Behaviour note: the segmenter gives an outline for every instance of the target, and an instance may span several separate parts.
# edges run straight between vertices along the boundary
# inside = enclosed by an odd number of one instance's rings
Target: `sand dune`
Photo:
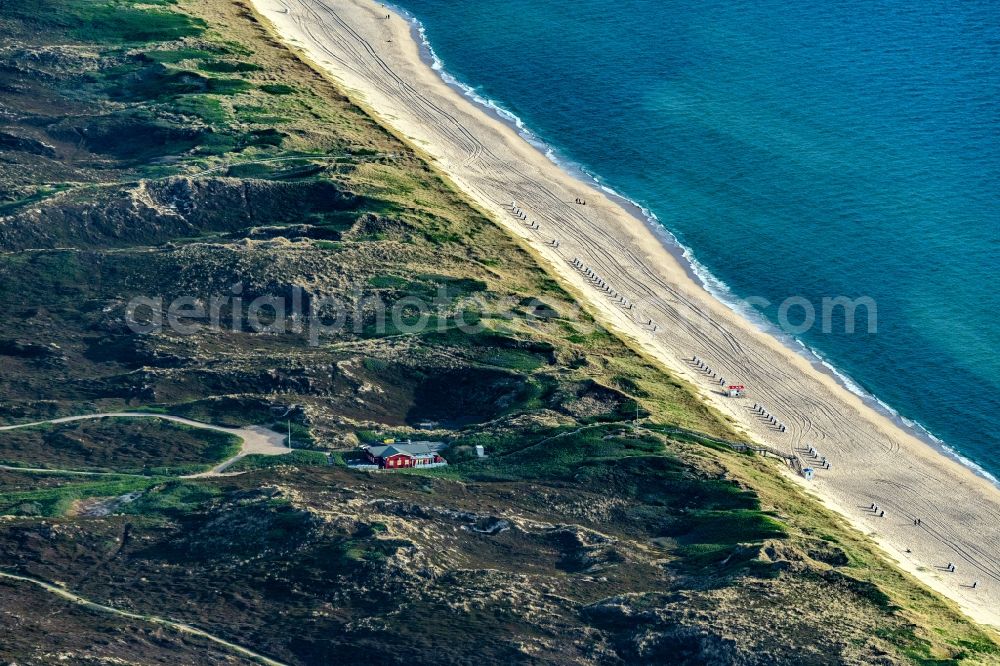
[[[597,190],[562,171],[512,129],[443,82],[422,59],[409,23],[377,2],[365,0],[253,0],[256,7],[286,41],[327,72],[357,102],[372,110],[387,125],[424,153],[488,213],[531,246],[572,291],[600,311],[606,324],[632,339],[667,368],[697,386],[705,398],[755,440],[810,458],[801,450],[811,444],[832,463],[829,470],[820,469],[808,487],[867,533],[872,534],[902,565],[937,590],[957,601],[975,620],[1000,625],[1000,489],[901,429],[777,340],[760,332],[705,291],[642,221]],[[748,398],[723,398],[718,381],[687,361],[696,354],[718,375],[749,388]],[[752,409],[759,402],[787,428],[782,432]],[[886,512],[879,518],[865,509],[874,501]],[[608,288],[574,264],[577,258]],[[956,573],[939,570],[947,561],[956,563]],[[512,199],[528,220],[511,212]]]

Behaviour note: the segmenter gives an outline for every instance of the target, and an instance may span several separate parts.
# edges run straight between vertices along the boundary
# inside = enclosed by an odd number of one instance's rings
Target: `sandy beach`
[[[714,406],[750,438],[797,455],[817,470],[813,482],[795,478],[881,545],[905,569],[959,604],[974,620],[1000,627],[1000,489],[904,430],[826,374],[708,294],[646,224],[600,191],[560,169],[507,125],[449,86],[423,61],[409,21],[371,0],[252,0],[258,12],[270,22],[283,40],[334,79],[351,98],[424,154],[486,212],[524,242],[569,289],[604,321],[676,375],[686,378]],[[747,398],[723,396],[718,377],[747,386]],[[785,427],[783,431],[753,409],[758,402]],[[811,446],[831,464],[826,470],[806,451]],[[693,355],[704,361],[716,378],[690,361]],[[873,502],[885,511],[882,517],[867,509]],[[956,564],[954,573],[944,570],[948,562]]]

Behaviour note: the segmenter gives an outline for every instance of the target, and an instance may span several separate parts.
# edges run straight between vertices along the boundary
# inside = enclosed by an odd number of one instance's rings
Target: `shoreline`
[[[664,247],[686,271],[691,280],[701,285],[706,293],[720,302],[762,333],[770,336],[790,351],[803,357],[817,370],[827,375],[843,388],[861,398],[870,408],[891,420],[896,426],[924,442],[931,448],[963,465],[978,476],[1000,488],[1000,478],[946,443],[918,421],[906,417],[871,391],[866,390],[848,373],[827,360],[820,351],[783,332],[772,322],[758,312],[739,306],[742,300],[732,292],[729,286],[695,258],[693,249],[681,243],[653,212],[606,184],[582,165],[560,156],[557,149],[533,132],[524,120],[491,98],[483,97],[471,86],[448,71],[427,37],[425,26],[412,12],[389,1],[384,5],[411,23],[411,37],[419,44],[422,62],[440,76],[443,83],[473,102],[485,113],[511,128],[558,168],[587,187],[597,188],[647,227],[662,243]]]
[[[452,87],[422,59],[410,20],[386,20],[386,8],[368,0],[251,0],[288,45],[306,55],[350,96],[422,153],[463,192],[532,251],[556,279],[594,309],[602,323],[681,379],[747,437],[802,456],[803,447],[813,444],[832,460],[831,470],[817,470],[817,480],[803,485],[884,547],[887,558],[913,547],[911,566],[899,563],[930,587],[959,604],[968,615],[985,624],[1000,625],[1000,498],[998,487],[912,433],[841,383],[830,368],[781,342],[710,293],[685,259],[667,248],[650,220],[640,218],[601,184],[581,182],[504,122]],[[717,383],[684,360],[699,354],[723,374],[749,386],[754,397],[788,423],[787,434],[756,418],[747,401],[720,397]],[[576,269],[569,259],[582,260],[641,307],[628,310],[611,301]],[[511,199],[545,226],[529,226],[509,212]],[[935,563],[956,561],[964,576],[942,577]],[[877,518],[860,510],[873,500],[887,509],[888,518]],[[934,530],[915,532],[908,524],[916,511]],[[573,195],[584,191],[588,206],[573,205]],[[965,584],[971,575],[982,581],[974,592]]]

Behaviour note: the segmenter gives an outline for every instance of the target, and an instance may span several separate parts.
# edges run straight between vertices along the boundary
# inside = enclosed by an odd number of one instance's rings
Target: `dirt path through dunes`
[[[35,585],[55,595],[79,605],[89,610],[168,627],[177,631],[209,640],[226,648],[232,652],[265,666],[286,666],[285,664],[260,654],[240,645],[231,642],[193,626],[183,623],[151,615],[146,615],[125,611],[91,601],[58,586],[33,578],[0,571],[0,578]]]
[[[155,418],[178,423],[196,428],[212,430],[238,436],[242,442],[242,447],[238,454],[216,465],[208,471],[185,476],[180,478],[201,478],[220,475],[235,462],[250,454],[269,455],[283,455],[292,451],[285,445],[285,437],[280,433],[258,426],[250,426],[242,428],[230,428],[208,424],[177,416],[151,413],[131,412],[111,412],[88,415],[72,416],[43,421],[6,426],[0,426],[0,432],[44,425],[65,423],[106,418]],[[32,471],[61,472],[75,474],[104,474],[55,470],[41,470],[16,468],[12,467],[8,469],[23,471]]]

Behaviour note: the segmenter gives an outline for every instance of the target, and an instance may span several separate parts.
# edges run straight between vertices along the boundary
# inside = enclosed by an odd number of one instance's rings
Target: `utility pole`
[[[288,433],[287,446],[290,451],[292,448],[292,439],[290,423],[290,418],[287,422],[288,429]]]

